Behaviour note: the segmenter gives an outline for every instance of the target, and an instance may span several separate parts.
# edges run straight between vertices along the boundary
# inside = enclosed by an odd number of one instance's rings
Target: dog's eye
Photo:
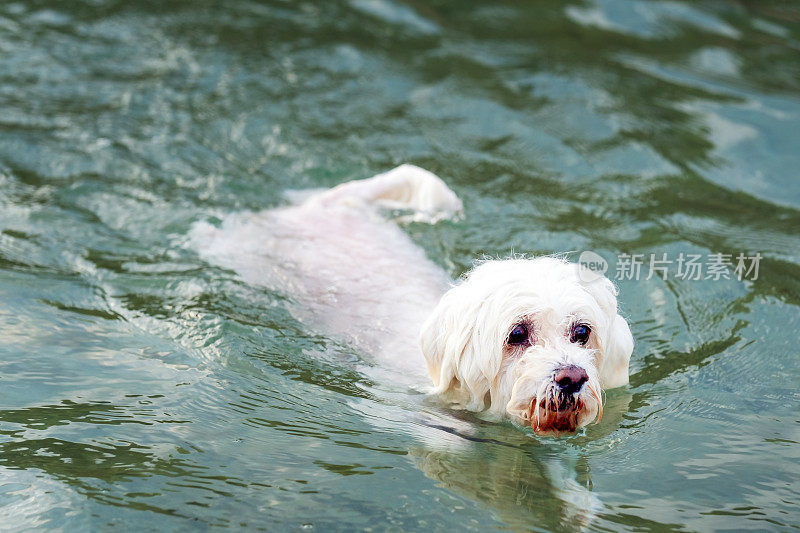
[[[585,324],[578,324],[573,326],[571,334],[570,341],[574,343],[586,344],[589,338],[591,332],[591,328]]]
[[[518,324],[513,328],[508,337],[507,343],[511,345],[518,345],[526,343],[528,340],[529,335],[528,328],[523,324]]]

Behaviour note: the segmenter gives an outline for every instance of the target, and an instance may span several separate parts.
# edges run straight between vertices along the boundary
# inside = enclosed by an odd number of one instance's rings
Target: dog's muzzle
[[[524,407],[513,410],[539,434],[548,434],[571,433],[595,418],[598,422],[602,416],[602,402],[600,394],[591,384],[586,369],[576,365],[568,365],[557,368],[551,378],[539,384],[535,392],[531,391],[529,403]]]

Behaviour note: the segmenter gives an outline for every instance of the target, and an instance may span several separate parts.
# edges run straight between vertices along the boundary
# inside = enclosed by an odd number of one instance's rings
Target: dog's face
[[[602,390],[628,383],[628,365],[634,342],[627,324],[617,312],[616,289],[607,278],[582,271],[580,266],[549,257],[533,259],[515,259],[485,262],[477,267],[459,284],[446,293],[422,329],[421,345],[436,392],[445,394],[468,409],[475,411],[488,410],[532,427],[538,434],[571,432],[602,416]]]

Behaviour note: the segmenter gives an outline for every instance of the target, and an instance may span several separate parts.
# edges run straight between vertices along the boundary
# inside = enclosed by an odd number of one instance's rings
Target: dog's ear
[[[602,385],[606,388],[613,388],[629,384],[629,362],[633,351],[634,341],[628,323],[620,314],[616,314],[608,332],[604,348],[604,355],[602,367],[600,371],[600,378]]]
[[[423,325],[420,336],[421,348],[426,361],[428,372],[433,382],[435,394],[456,391],[462,393],[468,409],[477,410],[484,408],[484,401],[490,387],[486,372],[492,372],[491,361],[485,361],[477,355],[484,351],[477,348],[476,344],[480,335],[478,321],[480,317],[483,300],[472,296],[468,288],[464,286],[467,282],[452,288],[443,296],[432,314]]]
[[[626,385],[629,380],[629,362],[632,354],[634,342],[627,322],[617,311],[617,290],[613,283],[606,277],[602,275],[588,278],[583,274],[581,283],[597,302],[607,320],[607,324],[599,341],[602,357],[601,366],[599,370],[602,386],[607,389]]]

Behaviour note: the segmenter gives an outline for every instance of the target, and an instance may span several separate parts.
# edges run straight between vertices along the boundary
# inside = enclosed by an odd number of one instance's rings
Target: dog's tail
[[[410,211],[409,215],[401,218],[432,223],[445,219],[457,218],[462,212],[462,203],[453,191],[436,175],[419,167],[409,164],[404,164],[388,172],[366,179],[347,182],[310,198],[308,202],[318,202],[323,205],[342,204],[365,204],[406,211]]]

